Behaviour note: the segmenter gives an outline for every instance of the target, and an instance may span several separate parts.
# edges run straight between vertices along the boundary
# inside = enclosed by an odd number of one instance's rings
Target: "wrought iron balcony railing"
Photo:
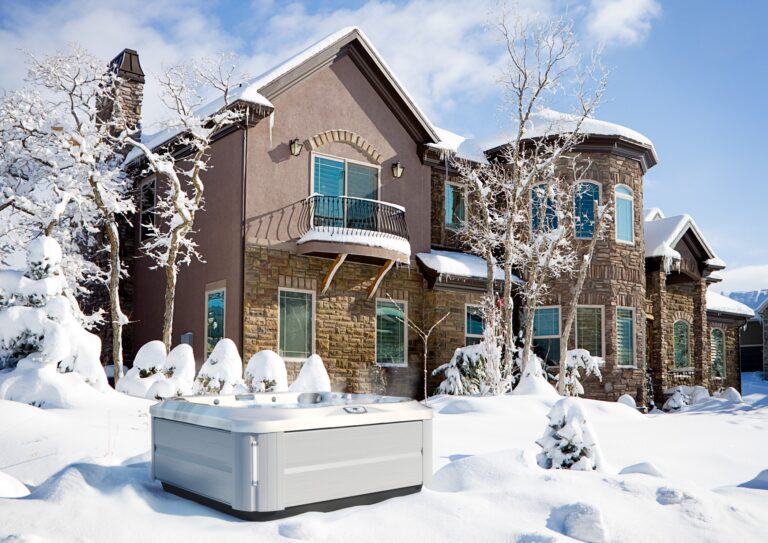
[[[300,219],[303,233],[313,230],[318,230],[342,234],[388,235],[408,240],[409,236],[403,207],[374,200],[342,196],[329,196],[317,194],[313,194],[304,201]]]

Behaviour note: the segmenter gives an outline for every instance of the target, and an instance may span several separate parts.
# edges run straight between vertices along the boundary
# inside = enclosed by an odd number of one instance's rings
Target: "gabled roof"
[[[644,232],[646,248],[645,253],[646,258],[663,257],[680,259],[680,255],[674,249],[686,233],[691,232],[704,249],[706,258],[705,264],[713,268],[725,268],[725,263],[716,254],[691,216],[686,214],[676,216],[644,221]]]
[[[768,298],[766,298],[758,307],[755,311],[756,316],[757,315],[761,315],[768,307]]]
[[[644,221],[650,221],[665,218],[663,212],[658,208],[643,208]]]
[[[354,45],[356,53],[366,55],[385,83],[389,85],[424,134],[427,144],[441,141],[435,128],[361,29],[357,27],[346,27],[324,38],[271,69],[231,90],[228,101],[232,104],[239,102],[251,103],[266,108],[274,108],[270,100],[280,93],[290,83],[306,76],[307,72],[301,68],[311,69],[321,67],[331,62],[343,51],[351,52]],[[163,131],[142,138],[149,147],[153,148],[168,142],[178,136],[181,131],[177,129]],[[196,113],[202,116],[211,115],[224,107],[224,97],[220,96],[198,109]],[[142,153],[134,149],[126,159],[129,163]],[[366,76],[373,75],[367,72]]]

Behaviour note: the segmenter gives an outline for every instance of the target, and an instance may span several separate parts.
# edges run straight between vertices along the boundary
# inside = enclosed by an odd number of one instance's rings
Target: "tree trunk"
[[[109,299],[110,297],[110,311],[112,330],[112,352],[114,384],[117,385],[122,371],[123,365],[122,328],[124,324],[125,319],[121,306],[119,295],[119,286],[121,267],[121,263],[119,253],[119,236],[117,230],[117,226],[114,221],[109,221],[106,226],[107,237],[109,242],[110,256]]]

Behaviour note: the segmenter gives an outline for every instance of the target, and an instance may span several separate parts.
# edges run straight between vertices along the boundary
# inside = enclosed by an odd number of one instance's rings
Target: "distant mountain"
[[[727,296],[737,301],[742,303],[755,310],[768,298],[768,289],[764,289],[760,290],[735,292],[723,292],[723,295]]]

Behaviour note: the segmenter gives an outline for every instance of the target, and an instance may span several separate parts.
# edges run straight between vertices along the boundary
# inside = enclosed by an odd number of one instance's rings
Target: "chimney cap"
[[[145,75],[140,65],[138,51],[126,48],[115,57],[110,63],[110,67],[121,77],[143,83],[145,82]]]

